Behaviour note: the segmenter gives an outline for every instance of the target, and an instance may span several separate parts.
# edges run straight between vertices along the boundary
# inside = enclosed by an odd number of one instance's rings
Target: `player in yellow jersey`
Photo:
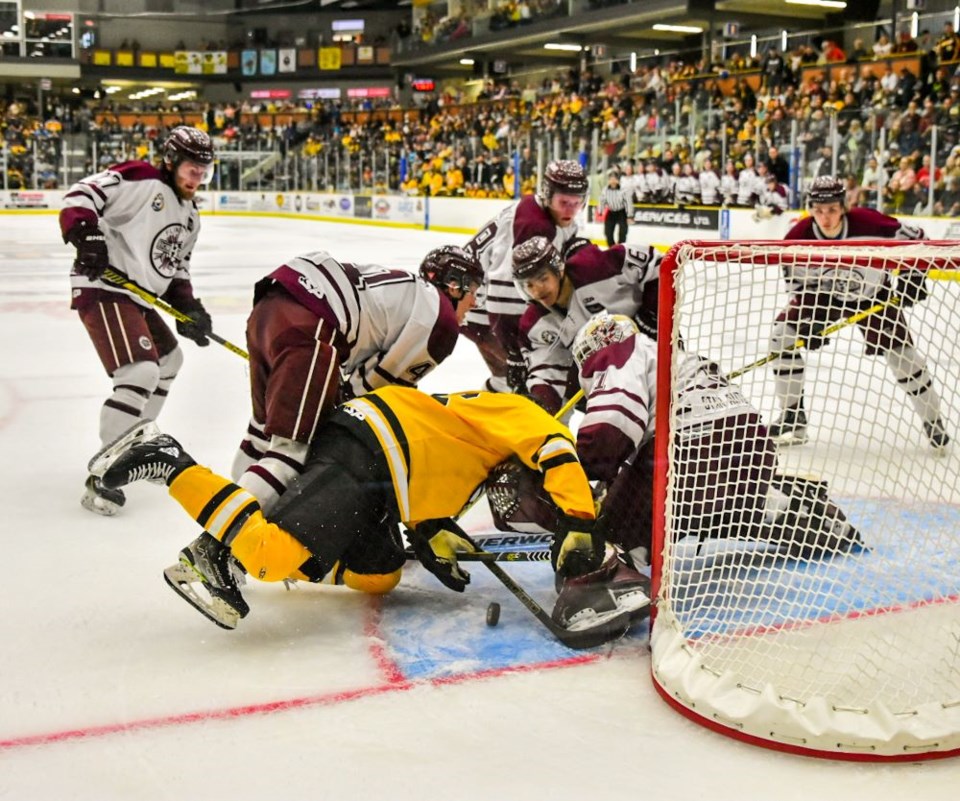
[[[470,577],[457,563],[457,553],[476,549],[454,520],[496,466],[512,458],[539,474],[544,490],[558,510],[551,560],[558,576],[565,579],[590,575],[602,566],[605,544],[593,531],[595,513],[591,490],[568,429],[528,398],[480,391],[432,396],[411,388],[388,386],[349,401],[338,408],[313,443],[304,470],[265,517],[253,495],[195,462],[174,439],[148,423],[131,430],[95,457],[90,467],[110,488],[143,479],[166,484],[172,497],[206,530],[180,553],[180,562],[164,572],[169,585],[201,612],[223,628],[233,628],[250,611],[238,587],[234,559],[249,574],[266,582],[292,578],[317,582],[325,580],[371,593],[388,593],[399,581],[405,555],[398,525],[401,521],[420,562],[446,586],[462,592]]]

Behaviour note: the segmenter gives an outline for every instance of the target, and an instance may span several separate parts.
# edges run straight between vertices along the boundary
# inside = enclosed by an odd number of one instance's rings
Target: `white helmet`
[[[591,317],[581,328],[574,339],[571,350],[578,369],[594,353],[608,345],[623,341],[640,332],[639,328],[631,318],[622,314],[613,314],[603,310]]]

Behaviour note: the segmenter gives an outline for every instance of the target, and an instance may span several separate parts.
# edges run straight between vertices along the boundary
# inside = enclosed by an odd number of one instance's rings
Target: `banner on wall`
[[[203,74],[203,66],[206,53],[202,51],[176,51],[174,55],[175,63],[174,71],[179,74]]]
[[[640,225],[676,228],[686,228],[704,231],[715,231],[719,230],[720,214],[720,209],[699,207],[693,208],[674,208],[658,206],[656,207],[635,207],[634,214],[634,222]]]
[[[373,204],[372,198],[368,196],[354,196],[354,213],[356,218],[372,218]]]
[[[325,47],[318,50],[318,61],[319,69],[324,70],[341,70],[342,60],[341,48],[337,47]]]
[[[260,73],[266,76],[275,74],[277,70],[277,53],[275,49],[260,50]]]
[[[32,191],[15,190],[5,193],[1,193],[3,196],[3,208],[8,209],[47,209],[53,207],[46,193],[42,191]]]
[[[297,60],[295,48],[285,48],[279,50],[278,71],[281,73],[292,73],[296,71],[296,64]]]
[[[227,51],[210,51],[203,53],[202,71],[204,75],[223,74],[227,73]]]
[[[243,50],[241,54],[241,71],[243,76],[253,76],[257,74],[258,56],[258,50]]]

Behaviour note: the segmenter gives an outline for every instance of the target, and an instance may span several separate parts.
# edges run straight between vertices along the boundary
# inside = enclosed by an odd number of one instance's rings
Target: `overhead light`
[[[577,44],[557,43],[546,43],[543,47],[548,50],[579,52],[583,49],[581,45]]]
[[[471,58],[459,58],[459,64],[466,66],[471,66],[475,64],[475,60]]]
[[[789,4],[814,6],[835,9],[845,9],[848,3],[843,0],[785,0],[785,2]]]
[[[653,30],[662,31],[684,33],[703,33],[703,28],[699,26],[687,25],[659,24],[653,24]]]

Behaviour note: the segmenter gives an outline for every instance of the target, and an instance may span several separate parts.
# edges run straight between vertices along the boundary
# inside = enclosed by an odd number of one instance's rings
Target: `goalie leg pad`
[[[762,538],[769,541],[779,543],[786,554],[792,558],[803,560],[818,559],[834,555],[860,552],[865,546],[859,531],[851,524],[842,511],[827,495],[828,486],[826,481],[793,476],[776,476],[770,484],[788,496],[790,506],[771,523]]]

